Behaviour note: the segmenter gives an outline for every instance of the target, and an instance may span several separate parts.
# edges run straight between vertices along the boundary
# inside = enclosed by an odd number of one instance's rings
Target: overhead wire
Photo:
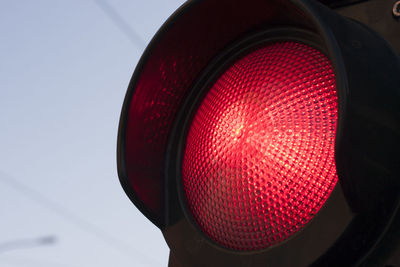
[[[55,236],[43,236],[43,237],[27,239],[18,239],[0,243],[0,254],[4,252],[7,252],[12,250],[16,250],[24,248],[30,248],[40,246],[51,245],[57,242],[55,241],[57,240]]]
[[[159,263],[139,251],[123,241],[113,236],[97,226],[76,214],[75,214],[61,204],[57,203],[44,195],[40,192],[24,184],[15,178],[1,171],[0,172],[0,181],[19,192],[26,197],[32,200],[73,224],[82,230],[104,241],[104,243],[131,258],[137,259],[139,258],[143,263],[155,266]]]
[[[22,183],[13,177],[0,171],[0,181],[7,184],[13,188],[49,210],[72,223],[79,228],[103,240],[106,244],[123,253],[131,257],[135,254],[141,258],[141,260],[148,263],[157,264],[156,262],[138,251],[132,248],[127,244],[121,240],[116,238],[90,222],[71,212],[70,210],[48,198],[38,191]],[[146,43],[140,36],[122,17],[111,4],[104,0],[94,0],[95,3],[125,35],[138,49],[144,49]],[[0,253],[1,251],[1,245],[0,247]]]
[[[110,3],[105,0],[94,0],[95,4],[107,15],[110,19],[126,36],[137,48],[141,50],[145,47],[146,43],[145,42],[140,36],[123,18]]]

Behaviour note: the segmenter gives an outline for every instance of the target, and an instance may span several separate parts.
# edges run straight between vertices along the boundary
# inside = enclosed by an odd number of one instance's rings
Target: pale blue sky
[[[96,266],[167,266],[169,250],[162,237],[161,232],[144,217],[126,197],[117,178],[115,153],[118,122],[124,95],[135,66],[144,48],[142,44],[132,42],[95,0],[37,0],[33,1],[25,0],[14,1],[0,0],[0,145],[0,267],[22,266],[32,267],[63,266],[79,267]],[[146,44],[169,15],[182,4],[183,0],[145,0],[106,0]],[[53,245],[35,246],[36,238],[55,235],[56,241]]]

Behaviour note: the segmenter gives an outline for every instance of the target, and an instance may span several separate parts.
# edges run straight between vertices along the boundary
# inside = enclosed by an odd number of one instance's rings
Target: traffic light
[[[344,1],[284,0],[193,0],[186,3],[170,17],[155,36],[144,53],[132,77],[122,110],[118,139],[118,170],[121,183],[126,193],[139,210],[161,230],[171,250],[169,266],[384,266],[397,252],[400,236],[400,21],[400,4],[394,0]]]

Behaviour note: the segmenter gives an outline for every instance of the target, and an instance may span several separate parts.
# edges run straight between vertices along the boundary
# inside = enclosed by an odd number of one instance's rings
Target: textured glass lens
[[[330,61],[324,54],[312,47],[298,42],[280,42],[267,45],[251,52],[234,62],[217,80],[211,87],[195,113],[189,129],[183,153],[182,176],[187,205],[193,217],[203,232],[220,245],[237,250],[256,250],[266,248],[284,241],[293,235],[312,219],[330,195],[337,181],[334,150],[337,116],[337,97],[334,72]]]

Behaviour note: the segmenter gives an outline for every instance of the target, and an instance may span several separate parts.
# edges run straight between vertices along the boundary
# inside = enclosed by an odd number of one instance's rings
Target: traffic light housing
[[[394,24],[383,33],[388,42],[368,26],[379,28],[379,22],[365,24],[338,14],[348,12],[356,17],[363,13],[350,10],[375,1],[345,6],[348,1],[310,1],[300,0],[194,1],[186,3],[164,24],[147,48],[136,69],[128,89],[121,116],[118,140],[118,170],[121,183],[126,193],[143,214],[161,229],[171,250],[171,258],[183,266],[355,266],[363,264],[380,266],[396,248],[399,237],[400,218],[398,214],[400,191],[400,67],[398,39],[392,29],[400,29],[395,18],[390,17]],[[383,8],[394,1],[385,1],[375,7]],[[326,6],[342,6],[343,10],[333,10]]]

